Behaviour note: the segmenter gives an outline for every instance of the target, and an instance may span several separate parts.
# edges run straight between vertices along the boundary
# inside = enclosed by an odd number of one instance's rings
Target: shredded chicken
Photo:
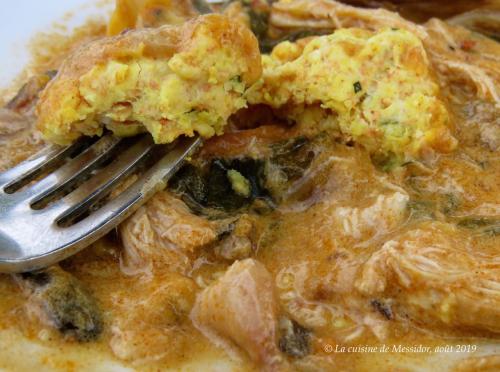
[[[416,323],[431,325],[438,325],[466,330],[479,329],[500,333],[500,260],[496,257],[481,256],[473,254],[473,249],[466,240],[464,241],[453,226],[436,223],[426,223],[418,229],[412,230],[388,242],[365,263],[356,285],[359,291],[368,296],[378,296],[383,295],[394,299],[401,315],[407,314]]]
[[[244,259],[249,257],[252,253],[253,248],[252,235],[254,228],[252,218],[248,215],[244,214],[234,224],[233,231],[216,246],[214,251],[218,257],[229,260]]]
[[[339,2],[331,0],[292,0],[290,1],[280,1],[273,4],[270,22],[274,27],[288,29],[292,28],[308,29],[312,28],[321,29],[357,27],[371,29],[378,29],[390,27],[402,28],[412,32],[422,39],[426,38],[427,34],[424,28],[406,20],[401,17],[396,13],[388,11],[384,9],[364,9],[342,4]]]
[[[264,266],[254,259],[247,259],[235,262],[220,279],[202,292],[198,297],[192,313],[192,318],[195,324],[205,335],[219,344],[225,340],[229,340],[246,351],[255,363],[269,370],[276,369],[282,361],[277,345],[277,304],[271,276]]]
[[[474,86],[479,97],[485,100],[491,101],[500,106],[500,70],[499,66],[500,58],[500,44],[494,41],[473,33],[461,27],[450,25],[443,21],[436,19],[432,19],[425,25],[429,36],[425,42],[425,47],[437,69],[443,76],[442,84],[464,81]]]
[[[41,135],[34,127],[35,117],[33,116],[34,106],[38,99],[38,94],[45,86],[51,78],[52,73],[33,76],[6,105],[4,108],[0,108],[0,172],[12,167],[40,150],[45,145]]]
[[[140,274],[152,274],[152,270],[159,267],[172,266],[181,271],[188,269],[188,260],[185,254],[199,247],[213,242],[217,236],[216,225],[205,219],[191,214],[187,206],[166,190],[155,195],[145,206],[140,208],[132,217],[120,226],[120,230],[124,248],[122,259],[122,270],[129,275]]]
[[[342,228],[344,233],[359,240],[362,236],[386,233],[401,223],[405,215],[406,206],[409,199],[408,195],[397,192],[388,196],[383,195],[379,195],[374,203],[370,206],[364,209],[348,207],[340,207],[336,209],[334,213],[338,223]]]
[[[4,108],[0,108],[0,171],[5,170],[24,160],[43,147],[43,142],[39,133],[33,130],[33,119],[9,109]]]
[[[469,357],[464,360],[460,360],[456,365],[454,371],[459,372],[479,371],[492,372],[500,370],[500,355],[489,355],[487,356]]]
[[[468,0],[456,0],[452,2],[445,2],[441,1],[437,2],[434,0],[392,0],[388,1],[384,0],[346,0],[345,2],[353,5],[374,8],[383,7],[389,10],[398,12],[406,18],[416,22],[424,21],[431,17],[438,17],[444,19],[460,13],[465,12],[471,9],[481,9],[481,11],[490,12],[499,7],[498,0],[477,0],[472,2]]]
[[[309,288],[306,288],[306,280],[314,270],[306,264],[302,264],[284,269],[279,272],[276,278],[276,282],[281,304],[291,318],[310,329],[319,330],[328,325],[329,321],[334,321],[335,316],[334,309],[328,305],[315,302],[307,299],[306,295]]]

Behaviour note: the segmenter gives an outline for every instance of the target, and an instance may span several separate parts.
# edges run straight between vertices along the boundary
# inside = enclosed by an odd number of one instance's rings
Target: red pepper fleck
[[[476,42],[472,40],[464,40],[461,44],[461,49],[465,51],[469,51],[474,48],[474,47],[476,44]]]

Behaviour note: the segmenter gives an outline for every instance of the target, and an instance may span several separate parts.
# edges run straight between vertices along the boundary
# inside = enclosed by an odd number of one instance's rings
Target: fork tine
[[[112,156],[121,140],[111,134],[107,134],[76,157],[25,191],[27,195],[31,196],[30,204],[33,209],[41,209],[59,193],[66,190],[87,175]]]
[[[151,136],[148,134],[142,137],[139,141],[123,153],[108,166],[100,170],[98,174],[92,177],[60,201],[65,205],[70,207],[55,219],[57,223],[62,223],[66,221],[74,219],[86,211],[93,205],[103,198],[122,180],[136,170],[141,163],[151,152],[155,145]]]
[[[4,172],[0,173],[0,188],[2,188],[8,193],[14,192],[32,180],[45,170],[54,166],[67,157],[72,155],[86,143],[89,141],[83,138],[67,147],[62,147],[53,145],[46,147],[36,154],[12,168],[11,168]]]
[[[167,182],[175,173],[183,163],[185,158],[189,156],[201,145],[202,141],[200,138],[181,138],[176,142],[174,147],[139,179],[122,193],[86,218],[70,227],[64,228],[64,232],[70,236],[73,241],[77,241],[83,245],[87,245],[98,239],[108,232],[115,226],[129,216],[156,192],[165,188]]]
[[[64,199],[55,203],[45,210],[30,210],[26,200],[18,202],[15,198],[2,196],[6,207],[13,206],[16,213],[11,216],[0,213],[0,272],[23,272],[49,266],[78,252],[108,232],[132,213],[157,191],[165,187],[167,181],[177,170],[182,164],[185,158],[191,154],[201,143],[201,138],[181,138],[172,147],[168,147],[169,152],[158,161],[140,178],[115,198],[111,200],[82,220],[68,227],[58,225],[54,220],[65,210]],[[150,154],[156,154],[156,150],[152,150]],[[35,225],[37,229],[30,229]]]

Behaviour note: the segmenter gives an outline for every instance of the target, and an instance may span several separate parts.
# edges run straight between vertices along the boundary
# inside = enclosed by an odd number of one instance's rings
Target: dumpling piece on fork
[[[193,136],[195,131],[205,138],[221,133],[228,117],[246,104],[243,92],[261,76],[261,63],[257,40],[247,28],[220,15],[213,14],[199,17],[179,26],[165,26],[154,29],[132,30],[121,35],[92,42],[79,49],[63,63],[57,75],[41,94],[37,109],[38,119],[37,126],[47,140],[60,144],[68,144],[82,135],[100,135],[105,126],[119,136],[127,136],[146,131],[151,133],[156,143],[169,143],[181,135]]]

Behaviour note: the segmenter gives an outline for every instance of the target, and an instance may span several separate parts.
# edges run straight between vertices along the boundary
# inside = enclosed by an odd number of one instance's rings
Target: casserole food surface
[[[196,8],[187,2],[119,0],[109,24],[92,25],[59,42],[56,54],[33,67],[34,75],[15,97],[7,97],[0,113],[0,169],[7,169],[46,145],[46,141],[67,142],[83,134],[99,134],[103,123],[121,135],[131,135],[143,125],[158,142],[167,142],[192,129],[203,132],[195,123],[213,128],[199,153],[193,156],[168,185],[111,234],[80,253],[45,271],[0,277],[0,367],[9,370],[45,369],[50,370],[305,370],[436,370],[497,370],[500,366],[500,157],[500,45],[493,39],[437,18],[417,24],[388,10],[359,8],[328,0],[231,3],[215,15],[197,18]],[[174,73],[171,60],[187,50],[186,63],[203,73],[178,79],[183,88],[172,93],[176,103],[165,107],[161,92]],[[203,40],[212,21],[223,26],[225,42],[205,51],[203,42],[179,43],[198,26]],[[165,122],[160,133],[147,121],[168,118],[170,106],[185,116],[190,130]],[[69,106],[86,118],[66,120],[61,113],[69,105],[58,97],[78,89],[80,103]],[[174,54],[163,49],[153,59],[149,53],[155,39],[179,40]],[[15,358],[21,351],[31,358]]]

